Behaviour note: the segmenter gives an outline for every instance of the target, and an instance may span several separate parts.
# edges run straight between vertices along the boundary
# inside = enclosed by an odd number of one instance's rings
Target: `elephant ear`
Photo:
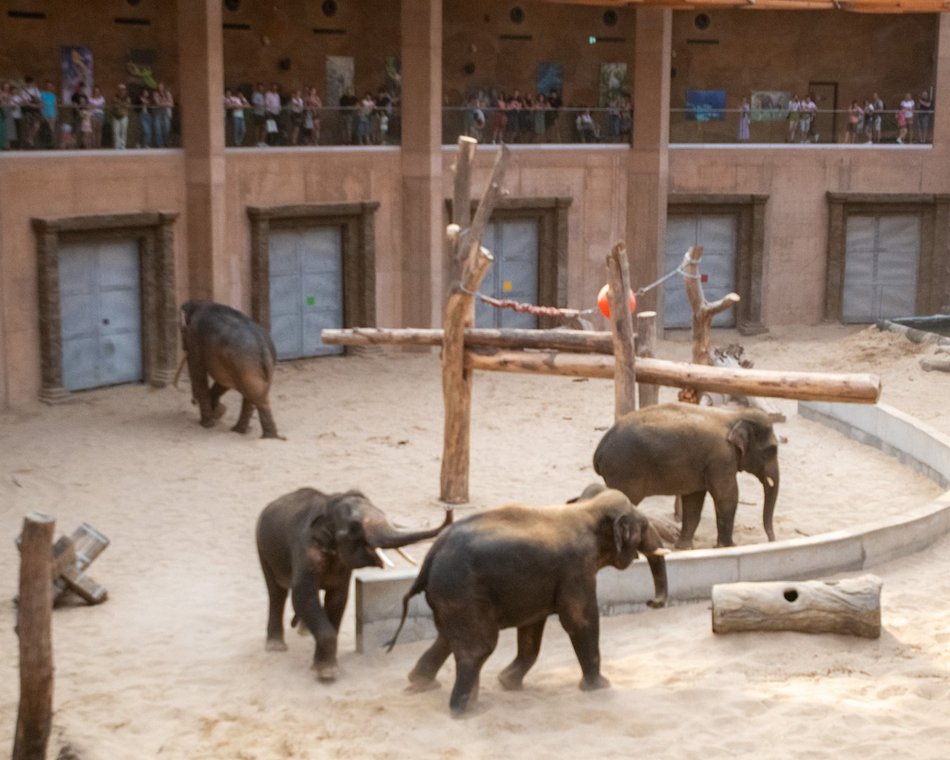
[[[621,514],[613,520],[613,533],[616,553],[617,557],[621,555],[630,542],[634,528],[631,515],[627,514]]]
[[[325,552],[333,551],[336,546],[336,541],[330,519],[325,515],[319,515],[310,523],[309,530],[309,542]]]
[[[664,544],[659,532],[648,517],[641,515],[642,523],[640,527],[640,541],[637,549],[644,555],[648,557],[656,554],[664,549]]]
[[[744,420],[740,420],[734,424],[727,434],[727,441],[736,447],[739,453],[740,463],[744,461],[749,448],[751,432],[749,423]]]

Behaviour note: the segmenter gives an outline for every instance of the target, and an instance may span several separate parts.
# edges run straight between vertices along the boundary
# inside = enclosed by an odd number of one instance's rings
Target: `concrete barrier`
[[[905,515],[853,529],[765,544],[673,553],[666,558],[670,601],[709,598],[713,584],[734,582],[812,579],[843,572],[862,571],[881,563],[920,551],[950,531],[950,490],[928,504],[911,510]],[[946,488],[950,487],[950,438],[892,407],[814,402],[799,402],[799,415],[831,427],[851,438],[883,451]],[[416,575],[416,570],[395,571],[363,570],[356,574],[356,635],[358,652],[381,646],[393,636],[402,613],[402,599]],[[654,595],[648,564],[641,558],[625,571],[607,568],[598,573],[598,598],[602,615],[624,614],[640,608]],[[399,640],[403,642],[435,637],[430,609],[421,594],[411,600],[407,621]]]

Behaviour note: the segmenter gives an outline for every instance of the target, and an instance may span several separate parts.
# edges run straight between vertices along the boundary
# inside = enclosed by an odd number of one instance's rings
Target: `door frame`
[[[138,243],[142,321],[142,365],[144,382],[156,387],[162,387],[172,380],[175,372],[178,338],[178,307],[175,287],[174,226],[178,212],[142,212],[136,213],[47,218],[32,218],[31,223],[37,238],[38,293],[40,328],[41,378],[40,400],[51,404],[70,400],[73,394],[63,387],[62,323],[59,282],[59,247],[71,243],[94,243],[112,240],[134,240]]]
[[[917,279],[916,312],[923,314],[936,313],[950,307],[950,273],[947,269],[950,252],[950,194],[888,194],[828,192],[826,196],[829,204],[829,217],[824,308],[824,321],[842,322],[847,220],[849,215],[918,215],[921,223]]]
[[[376,326],[375,216],[380,204],[374,201],[363,202],[302,204],[264,207],[248,206],[247,212],[251,225],[251,317],[270,331],[269,237],[271,229],[305,229],[323,226],[342,226],[341,249],[343,273],[343,328]],[[346,347],[345,353],[351,353],[353,347]]]
[[[838,83],[831,81],[810,81],[807,90],[807,94],[811,96],[813,87],[831,87],[833,92],[831,108],[822,110],[830,110],[831,114],[831,139],[826,142],[837,144],[838,140],[837,125],[838,113],[837,109]]]

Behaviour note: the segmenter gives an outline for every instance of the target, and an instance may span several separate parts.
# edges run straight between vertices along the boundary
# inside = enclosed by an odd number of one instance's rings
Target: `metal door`
[[[343,347],[324,345],[321,339],[321,330],[343,327],[342,231],[340,227],[316,227],[308,229],[272,231],[269,237],[269,279],[271,332],[279,360],[343,353]]]
[[[736,289],[737,233],[737,217],[733,215],[701,215],[672,215],[668,217],[666,235],[666,248],[664,272],[669,272],[681,264],[685,253],[690,247],[700,245],[705,248],[699,265],[700,273],[704,276],[703,289],[707,301],[716,301]],[[668,328],[691,328],[692,313],[685,291],[683,277],[678,274],[664,283],[663,327]],[[720,313],[713,318],[712,325],[716,327],[733,327],[735,323],[735,308]]]
[[[482,243],[493,255],[494,261],[481,287],[483,293],[499,299],[512,299],[523,303],[538,304],[538,225],[536,220],[510,220],[490,223],[483,234]],[[513,328],[536,329],[539,323],[536,316],[507,309],[498,309],[477,301],[476,306],[476,326],[490,328]]]
[[[853,323],[868,323],[878,319],[899,316],[912,316],[916,314],[917,278],[920,245],[920,218],[910,215],[876,216],[849,215],[847,220],[846,231],[845,265],[842,308],[842,321]]]
[[[63,351],[63,386],[68,390],[78,390],[142,380],[142,366],[140,284],[138,243],[133,240],[60,246],[59,252],[59,273],[61,332]]]

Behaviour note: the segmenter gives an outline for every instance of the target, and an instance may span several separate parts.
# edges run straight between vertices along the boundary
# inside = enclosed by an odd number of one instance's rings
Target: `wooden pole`
[[[447,301],[444,318],[444,339],[442,355],[443,396],[445,413],[442,463],[440,481],[440,497],[444,502],[455,504],[467,502],[469,474],[472,373],[465,365],[464,331],[474,323],[474,297],[492,261],[492,255],[480,245],[481,236],[494,208],[503,193],[501,185],[511,152],[503,145],[495,163],[489,183],[480,202],[471,225],[466,231],[452,225],[458,234],[447,231],[455,246],[457,259],[462,262],[460,281],[453,285]]]
[[[881,630],[880,598],[882,581],[872,574],[856,578],[830,582],[810,581],[716,584],[712,590],[712,628],[714,633],[727,633],[745,631],[793,631],[809,633],[828,633],[847,634],[870,638],[879,638]]]
[[[614,349],[615,420],[636,409],[636,363],[633,325],[628,301],[629,283],[629,268],[624,243],[616,243],[607,258],[608,297]]]
[[[56,521],[45,515],[31,512],[24,520],[21,545],[21,560],[17,632],[19,640],[20,670],[20,697],[12,760],[41,760],[45,758],[51,728],[53,685],[53,660],[51,630],[52,604],[53,600],[52,571],[53,566],[52,541]]]
[[[595,332],[563,329],[545,330],[506,328],[464,328],[464,341],[466,348],[491,347],[514,349],[526,348],[570,351],[584,353],[598,353],[612,355],[614,349],[611,333],[604,331]],[[444,341],[444,330],[419,328],[359,328],[328,329],[322,330],[322,341],[329,345],[418,345],[441,346]]]
[[[637,349],[637,358],[655,358],[657,336],[656,319],[657,315],[656,311],[645,311],[637,314],[637,324],[636,331],[638,344]],[[639,404],[640,408],[658,403],[659,386],[645,383],[641,380],[638,384]]]
[[[880,396],[881,382],[879,376],[860,373],[843,374],[722,368],[656,359],[641,358],[637,364],[637,375],[640,381],[664,386],[700,388],[718,392],[804,400],[861,403],[876,403]],[[614,375],[614,358],[609,356],[542,352],[499,351],[493,354],[465,352],[465,367],[478,370],[516,372],[612,379]]]

